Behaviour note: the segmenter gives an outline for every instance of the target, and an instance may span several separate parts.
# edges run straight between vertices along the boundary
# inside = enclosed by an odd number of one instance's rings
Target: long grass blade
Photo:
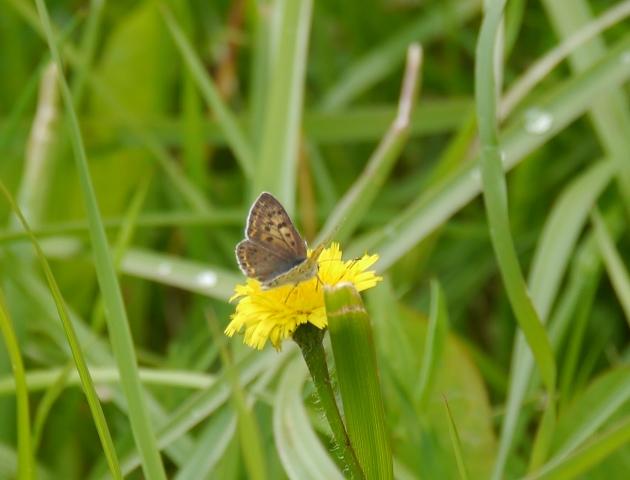
[[[100,285],[108,312],[107,318],[112,347],[121,375],[123,388],[129,405],[129,416],[133,432],[143,459],[143,467],[147,476],[157,480],[166,478],[150,419],[145,405],[138,374],[136,357],[118,281],[113,265],[88,168],[87,160],[77,116],[73,106],[72,96],[63,74],[59,74],[60,88],[65,107],[79,177],[90,224],[90,231],[98,280]],[[51,25],[46,5],[43,0],[37,0],[36,4],[46,35],[49,48],[59,71],[63,72],[63,66]]]
[[[312,10],[312,0],[275,0],[272,5],[274,12],[270,33],[273,35],[270,59],[269,93],[266,101],[266,110],[259,154],[259,158],[252,185],[254,196],[265,190],[274,193],[291,214],[295,201],[295,182],[297,167],[297,157],[301,134],[305,71]]]
[[[250,145],[235,117],[223,101],[212,81],[208,77],[204,67],[194,51],[190,43],[168,8],[163,7],[161,11],[165,22],[192,76],[209,106],[217,117],[218,124],[222,130],[246,177],[252,177],[254,165],[254,156]]]
[[[0,289],[0,329],[8,355],[9,355],[14,375],[17,404],[17,425],[18,459],[18,480],[31,480],[35,478],[35,462],[32,449],[30,423],[30,413],[28,393],[22,356],[15,332],[4,300],[2,291]]]
[[[496,37],[504,3],[500,0],[493,3],[484,17],[477,48],[476,89],[479,131],[482,150],[480,156],[485,203],[492,241],[504,282],[514,313],[532,351],[551,399],[555,388],[556,377],[555,362],[549,340],[527,290],[511,235],[507,207],[506,187],[502,164],[501,153],[496,126],[497,122],[495,90],[494,49]]]

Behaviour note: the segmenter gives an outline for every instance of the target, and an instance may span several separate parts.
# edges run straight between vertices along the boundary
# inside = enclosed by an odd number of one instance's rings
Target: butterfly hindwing
[[[265,245],[278,256],[287,260],[304,260],[306,256],[306,244],[295,228],[285,209],[274,196],[264,191],[254,203],[249,213],[246,231],[246,237],[258,244]]]
[[[239,266],[245,275],[258,280],[263,283],[267,282],[292,268],[303,261],[303,259],[287,259],[279,256],[277,252],[270,250],[267,246],[248,239],[245,239],[238,244],[236,248],[236,255]]]

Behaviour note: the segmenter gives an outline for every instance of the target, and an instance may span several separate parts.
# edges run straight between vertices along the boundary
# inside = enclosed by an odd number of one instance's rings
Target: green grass
[[[628,0],[604,3],[581,0],[503,1],[348,2],[291,0],[88,3],[5,0],[0,18],[0,180],[7,190],[0,203],[0,478],[335,478],[393,470],[395,478],[587,478],[611,480],[630,468],[629,298],[630,138]],[[341,240],[345,258],[377,253],[376,270],[385,280],[363,295],[370,328],[344,340],[323,338],[335,389],[343,403],[334,436],[324,414],[335,398],[319,398],[295,345],[286,341],[282,351],[254,351],[221,334],[235,308],[229,297],[243,279],[233,256],[251,202],[264,189],[278,195],[310,243],[332,237]],[[373,337],[375,353],[354,353],[362,336]],[[345,425],[353,446],[339,445],[339,439]],[[361,408],[377,398],[384,408]],[[358,465],[346,461],[355,448]]]

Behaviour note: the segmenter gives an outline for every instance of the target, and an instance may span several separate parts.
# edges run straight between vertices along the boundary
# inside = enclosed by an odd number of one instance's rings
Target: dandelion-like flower
[[[342,282],[351,282],[358,291],[366,290],[376,285],[382,278],[376,275],[374,271],[368,270],[378,259],[378,255],[365,255],[358,259],[343,261],[339,244],[333,242],[329,247],[324,249],[318,259],[319,269],[318,276],[295,285],[287,285],[263,291],[260,282],[254,279],[247,279],[246,284],[236,286],[235,293],[229,301],[238,300],[236,309],[225,331],[225,335],[232,336],[244,329],[244,342],[253,348],[262,349],[269,338],[275,348],[279,350],[283,339],[290,337],[298,326],[308,322],[321,329],[325,328],[327,324],[322,284],[333,285]]]

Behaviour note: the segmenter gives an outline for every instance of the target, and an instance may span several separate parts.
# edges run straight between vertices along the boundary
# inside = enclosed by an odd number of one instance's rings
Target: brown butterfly
[[[262,192],[253,204],[249,212],[245,234],[245,238],[236,247],[236,257],[240,268],[246,276],[256,279],[261,282],[263,290],[291,284],[295,285],[318,275],[318,258],[323,249],[323,244],[319,246],[308,257],[306,243],[301,237],[283,206],[274,196],[266,192]]]

